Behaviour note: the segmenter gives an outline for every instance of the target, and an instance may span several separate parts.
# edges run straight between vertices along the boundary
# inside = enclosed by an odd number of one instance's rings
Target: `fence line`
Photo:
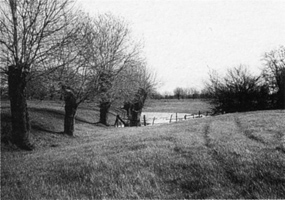
[[[199,111],[197,114],[187,114],[183,116],[185,117],[180,118],[178,117],[178,113],[175,113],[175,116],[174,121],[172,120],[173,114],[170,115],[169,122],[170,123],[176,122],[193,118],[202,118],[204,116],[208,116],[209,114],[208,110],[203,116],[202,112]],[[124,125],[124,126],[128,126],[128,123],[123,120],[120,116],[121,115],[117,115],[116,118],[114,126],[118,127]],[[152,124],[150,125],[154,125],[156,120],[160,118],[153,117],[152,119],[152,123],[147,123],[146,116],[147,115],[143,115],[143,125],[146,126]],[[166,121],[169,119],[165,118],[165,122]]]
[[[204,116],[208,116],[209,114],[208,110],[203,116],[203,113],[199,111],[197,114],[191,114],[187,115],[187,114],[183,116],[185,117],[181,118],[178,118],[178,113],[175,113],[175,119],[174,119],[175,121],[172,120],[172,118],[173,114],[171,114],[169,119],[169,123],[176,122],[189,119],[191,118],[195,119],[193,118],[202,118]],[[144,114],[143,119],[143,123],[145,127],[147,124],[146,120],[146,116]],[[155,117],[154,116],[152,123],[153,126],[155,121],[157,119],[160,119]],[[166,119],[167,121],[167,118]]]
[[[121,115],[117,115],[116,118],[114,126],[118,127],[120,127],[118,126],[123,124],[125,128],[126,125],[127,127],[127,123],[119,116]]]

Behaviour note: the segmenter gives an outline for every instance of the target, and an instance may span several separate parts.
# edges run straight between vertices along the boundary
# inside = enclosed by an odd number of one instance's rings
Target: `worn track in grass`
[[[278,175],[273,175],[274,168],[279,168],[279,166],[285,167],[285,160],[283,155],[275,151],[280,149],[271,147],[270,147],[267,142],[263,139],[251,134],[251,130],[246,129],[247,124],[242,124],[237,115],[231,116],[222,120],[209,121],[204,127],[204,133],[205,145],[208,149],[208,151],[214,161],[216,161],[222,170],[221,174],[225,174],[231,188],[235,188],[235,192],[241,196],[236,196],[236,198],[260,198],[260,195],[265,189],[264,185],[271,184],[275,185],[278,188],[284,188],[276,195],[280,197],[285,194],[285,174],[284,176],[285,170]],[[268,155],[282,159],[276,162],[275,159],[271,164],[271,161],[265,160],[260,161],[260,157],[268,156]],[[284,135],[277,131],[277,137],[279,138]],[[252,170],[251,174],[248,174],[244,169],[248,169]],[[266,168],[260,168],[259,162],[266,166]],[[244,160],[247,160],[247,166],[244,165]],[[249,177],[245,177],[247,173]]]
[[[45,141],[47,147],[39,149],[33,152],[23,152],[19,151],[1,152],[1,198],[6,199],[95,199],[110,198],[114,199],[153,198],[159,199],[230,198],[283,198],[285,194],[285,154],[276,150],[282,143],[284,129],[285,112],[267,111],[269,112],[256,112],[241,114],[230,114],[202,119],[197,119],[159,126],[123,128],[98,127],[85,123],[76,123],[76,136],[71,138],[58,134],[51,134],[47,132],[34,132],[40,141]],[[50,128],[58,119],[46,114],[46,120],[38,122],[39,126],[44,125]],[[248,137],[247,133],[253,134],[256,138]],[[48,148],[50,144],[59,144],[52,148]],[[54,130],[60,129],[57,125]],[[41,119],[35,116],[35,120]],[[48,113],[43,111],[43,115]]]

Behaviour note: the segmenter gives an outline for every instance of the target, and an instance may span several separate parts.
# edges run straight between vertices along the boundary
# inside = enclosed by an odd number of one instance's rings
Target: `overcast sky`
[[[247,0],[243,1],[239,0],[232,1],[228,0],[135,0],[77,0],[82,9],[94,16],[101,13],[110,12],[117,16],[123,17],[129,24],[134,38],[138,40],[142,40],[144,44],[144,51],[149,67],[157,73],[158,80],[162,83],[158,89],[160,93],[171,92],[177,87],[195,87],[198,89],[202,89],[207,78],[209,69],[214,69],[222,74],[229,68],[241,64],[248,65],[251,72],[258,74],[262,65],[261,57],[262,58],[263,53],[277,48],[281,45],[285,45],[285,0]]]

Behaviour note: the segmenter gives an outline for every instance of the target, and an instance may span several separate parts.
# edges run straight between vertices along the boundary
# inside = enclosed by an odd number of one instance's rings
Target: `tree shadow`
[[[37,124],[33,124],[32,123],[31,128],[36,131],[41,131],[54,134],[64,134],[64,132],[62,131],[53,131],[49,129],[43,127]]]
[[[48,108],[29,108],[29,110],[33,112],[37,112],[42,114],[44,115],[46,114],[51,115],[55,118],[59,119],[64,120],[65,113],[64,111]],[[91,124],[95,124],[95,122],[93,122],[87,121],[87,120],[77,116],[75,118],[76,122],[79,122]]]

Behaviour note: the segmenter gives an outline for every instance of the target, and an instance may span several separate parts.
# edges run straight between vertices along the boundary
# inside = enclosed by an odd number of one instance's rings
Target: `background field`
[[[206,113],[207,111],[211,112],[211,107],[207,101],[206,100],[194,99],[184,99],[180,100],[174,99],[164,99],[162,100],[151,100],[146,103],[146,108],[145,106],[144,112],[159,112],[188,113],[198,113],[199,111],[202,113]]]
[[[32,152],[23,152],[12,146],[8,146],[1,143],[1,199],[59,199],[130,198],[285,198],[285,111],[277,110],[229,114],[155,126],[124,128],[104,127],[94,124],[98,116],[96,109],[92,110],[86,104],[78,113],[76,124],[76,133],[74,137],[65,136],[59,133],[63,127],[63,108],[61,103],[55,102],[29,102],[32,127],[32,141],[36,142],[37,149]],[[189,102],[175,101],[171,102],[151,101],[145,110],[171,112],[179,107],[181,112],[192,112],[188,109],[194,109]],[[9,112],[8,107],[4,101],[1,112],[2,118],[2,126]]]

